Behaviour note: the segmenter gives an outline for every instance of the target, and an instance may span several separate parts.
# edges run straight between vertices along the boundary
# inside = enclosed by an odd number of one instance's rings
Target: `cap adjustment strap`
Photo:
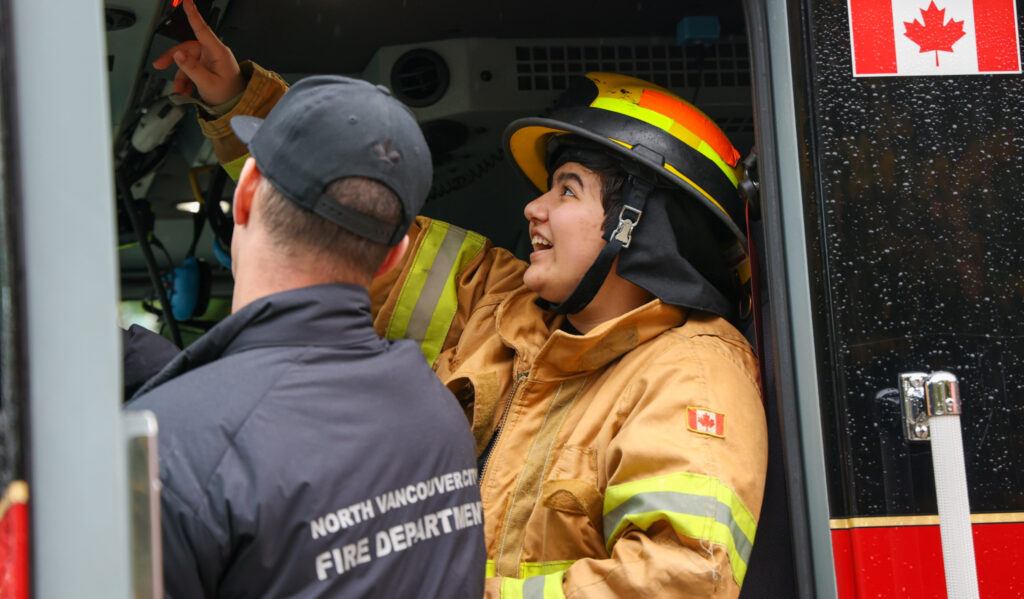
[[[336,199],[326,194],[321,195],[313,209],[313,212],[354,234],[378,243],[393,246],[402,239],[399,233],[403,233],[400,229],[400,225],[389,225],[380,220],[339,203]]]
[[[574,290],[563,302],[556,304],[540,298],[535,299],[535,303],[543,309],[559,314],[571,314],[579,312],[590,303],[605,280],[615,259],[621,250],[630,245],[633,231],[638,224],[646,201],[654,186],[652,182],[634,175],[630,175],[623,187],[624,204],[617,224],[606,231],[608,241]],[[636,214],[636,219],[632,221],[623,217],[628,210]]]

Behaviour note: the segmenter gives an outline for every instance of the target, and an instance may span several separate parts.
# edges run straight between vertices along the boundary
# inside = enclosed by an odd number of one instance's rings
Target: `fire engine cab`
[[[631,2],[458,1],[196,0],[201,12],[240,59],[251,58],[293,80],[307,73],[344,73],[387,85],[413,109],[431,145],[436,178],[424,213],[479,231],[514,252],[525,243],[520,214],[530,195],[501,155],[500,133],[511,119],[548,111],[569,76],[590,71],[614,71],[647,79],[691,100],[717,122],[748,159],[746,189],[765,325],[761,353],[770,436],[768,487],[742,597],[857,598],[1024,597],[1024,257],[1024,167],[1024,84],[1020,56],[1022,0],[635,0]],[[187,108],[167,102],[170,76],[149,66],[155,57],[190,34],[181,10],[170,0],[0,0],[0,598],[162,597],[155,442],[160,423],[124,414],[120,327],[140,322],[185,345],[227,313],[231,274],[218,263],[232,190]]]

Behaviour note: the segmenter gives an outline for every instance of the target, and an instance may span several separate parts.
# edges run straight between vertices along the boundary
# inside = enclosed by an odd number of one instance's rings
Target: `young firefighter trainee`
[[[436,373],[461,402],[476,439],[488,563],[486,597],[736,597],[743,582],[761,503],[767,460],[766,433],[755,358],[745,338],[730,324],[745,301],[745,239],[733,219],[739,214],[737,153],[719,127],[689,103],[650,83],[619,75],[592,73],[576,81],[550,117],[517,120],[505,132],[506,149],[517,167],[542,194],[525,207],[533,249],[526,264],[476,234],[420,216],[410,230],[411,245],[402,263],[372,285],[376,330],[384,336],[415,338]],[[236,170],[246,151],[226,125],[234,115],[266,113],[286,87],[278,77],[248,62],[240,68],[229,51],[210,34],[169,50],[155,66],[179,65],[175,91],[197,90],[207,104],[221,104],[199,118],[226,168]],[[185,0],[194,28],[207,28]]]

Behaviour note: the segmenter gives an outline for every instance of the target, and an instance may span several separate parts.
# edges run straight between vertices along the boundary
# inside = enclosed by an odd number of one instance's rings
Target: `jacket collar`
[[[178,355],[136,393],[137,397],[177,376],[226,356],[248,350],[263,347],[300,346],[328,346],[349,348],[368,353],[384,351],[388,344],[373,331],[369,296],[366,288],[345,284],[326,284],[284,291],[255,300],[224,319]]]
[[[643,343],[670,329],[677,327],[686,322],[686,311],[656,299],[614,319],[605,322],[584,335],[573,335],[560,330],[564,318],[543,310],[534,303],[535,294],[524,288],[505,299],[499,307],[496,316],[497,331],[504,344],[517,351],[517,371],[528,364],[533,373],[532,378],[557,379],[585,374],[601,368]]]

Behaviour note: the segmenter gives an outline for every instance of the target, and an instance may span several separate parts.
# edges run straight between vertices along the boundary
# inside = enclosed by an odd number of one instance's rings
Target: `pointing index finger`
[[[219,39],[202,17],[194,3],[194,0],[183,0],[183,7],[188,21],[197,39],[204,47],[212,45],[219,46],[221,43]]]

